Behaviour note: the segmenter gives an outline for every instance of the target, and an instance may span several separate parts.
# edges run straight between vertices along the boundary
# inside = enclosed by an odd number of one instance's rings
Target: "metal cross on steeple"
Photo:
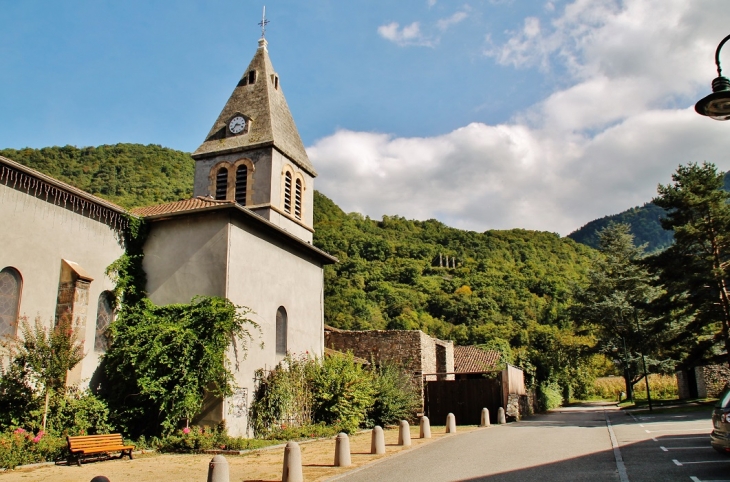
[[[261,37],[265,39],[265,35],[266,25],[270,23],[270,21],[265,19],[265,5],[263,8],[262,21],[257,24],[261,27],[262,33]]]

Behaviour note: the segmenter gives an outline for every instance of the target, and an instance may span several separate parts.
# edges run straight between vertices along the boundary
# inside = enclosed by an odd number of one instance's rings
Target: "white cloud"
[[[467,12],[463,10],[455,13],[449,17],[442,19],[438,20],[436,24],[438,29],[442,30],[446,30],[452,26],[457,24],[467,18]]]
[[[710,91],[710,82],[715,75],[713,57],[717,42],[724,37],[730,17],[723,0],[574,0],[545,22],[529,16],[504,44],[491,47],[486,53],[502,65],[518,68],[555,69],[557,62],[567,72],[566,85],[504,124],[493,126],[475,123],[439,136],[427,138],[399,138],[388,135],[341,130],[317,142],[307,150],[321,174],[316,186],[349,211],[359,211],[374,217],[392,213],[419,219],[436,218],[457,227],[479,230],[518,227],[568,233],[588,221],[651,200],[658,183],[667,183],[679,163],[709,161],[729,170],[730,124],[711,121],[694,113],[692,103]],[[407,35],[397,25],[391,29],[396,40]]]
[[[407,46],[411,45],[420,46],[433,46],[433,41],[422,34],[419,22],[414,22],[401,28],[398,22],[391,23],[378,27],[378,33],[384,38],[395,43],[400,46]]]
[[[435,24],[435,28],[436,32],[429,34],[424,33],[421,29],[421,23],[416,21],[402,27],[398,22],[393,22],[379,26],[377,30],[380,36],[400,46],[423,46],[432,47],[436,45],[440,42],[440,35],[451,27],[461,22],[467,18],[470,8],[467,4],[461,10],[456,12],[450,16],[437,20]],[[433,31],[433,26],[427,29]]]

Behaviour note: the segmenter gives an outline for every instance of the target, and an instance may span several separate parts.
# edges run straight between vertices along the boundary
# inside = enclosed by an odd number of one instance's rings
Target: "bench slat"
[[[102,435],[78,436],[73,437],[69,436],[67,438],[69,452],[75,457],[80,466],[81,456],[111,452],[122,452],[122,456],[127,455],[132,458],[131,453],[135,446],[133,445],[124,445],[123,439],[121,434],[106,434]]]

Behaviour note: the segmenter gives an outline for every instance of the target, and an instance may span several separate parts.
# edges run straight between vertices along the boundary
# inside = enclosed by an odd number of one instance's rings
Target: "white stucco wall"
[[[189,216],[153,223],[144,251],[150,298],[157,304],[188,302],[196,294],[226,296],[236,305],[245,306],[254,311],[247,316],[260,325],[261,333],[254,331],[255,340],[250,346],[245,360],[241,359],[235,375],[239,391],[219,407],[209,411],[205,421],[212,422],[224,418],[231,435],[249,435],[246,413],[254,386],[254,372],[260,368],[272,368],[282,357],[276,355],[275,329],[276,311],[281,306],[285,307],[288,317],[288,350],[293,353],[321,356],[323,352],[323,274],[321,265],[287,245],[281,240],[264,234],[261,230],[241,221],[232,210],[221,213]],[[265,344],[262,350],[257,346],[262,340]],[[229,355],[233,360],[234,353],[231,348]]]
[[[0,183],[0,269],[10,266],[18,270],[23,280],[20,307],[20,316],[26,316],[32,323],[38,316],[48,327],[52,326],[55,315],[62,259],[73,261],[82,267],[93,279],[90,285],[86,324],[82,334],[85,357],[76,373],[80,378],[71,382],[80,382],[80,386],[86,387],[98,364],[98,353],[93,352],[98,298],[103,291],[113,289],[114,285],[105,274],[106,268],[124,253],[115,232],[107,225]]]
[[[147,288],[150,298],[155,304],[188,303],[195,295],[218,296],[225,296],[227,254],[228,250],[228,215],[224,213],[208,214],[180,217],[163,222],[153,222],[144,247],[145,256],[143,266],[147,275]]]

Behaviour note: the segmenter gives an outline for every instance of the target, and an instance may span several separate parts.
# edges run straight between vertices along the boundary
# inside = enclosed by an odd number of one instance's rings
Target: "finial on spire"
[[[263,8],[262,21],[257,24],[262,27],[261,28],[262,33],[261,38],[265,38],[265,35],[266,25],[270,23],[270,21],[265,19],[265,6],[263,6]]]

